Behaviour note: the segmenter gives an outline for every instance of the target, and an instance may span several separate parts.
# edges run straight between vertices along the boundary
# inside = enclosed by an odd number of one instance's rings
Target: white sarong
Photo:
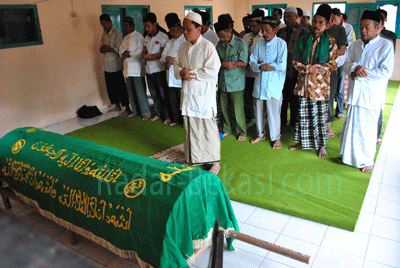
[[[342,136],[340,144],[340,154],[342,157],[343,163],[357,168],[372,167],[374,164],[374,160],[376,152],[376,135],[380,113],[380,110],[373,110],[354,105],[349,105],[343,128]]]

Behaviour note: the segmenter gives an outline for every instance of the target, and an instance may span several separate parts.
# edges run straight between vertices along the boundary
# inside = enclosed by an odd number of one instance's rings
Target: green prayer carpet
[[[223,182],[229,195],[230,199],[337,227],[354,231],[370,179],[372,173],[363,173],[359,169],[337,163],[333,161],[339,156],[340,138],[336,136],[328,141],[326,149],[329,156],[325,158],[319,158],[316,151],[299,149],[295,151],[288,150],[288,146],[293,144],[293,133],[287,128],[282,129],[282,142],[283,148],[279,150],[273,150],[270,145],[268,130],[267,134],[267,141],[254,144],[249,143],[249,138],[257,136],[254,121],[248,125],[248,136],[246,141],[242,142],[237,141],[235,136],[229,135],[222,140],[221,149],[222,160],[219,176]],[[183,143],[183,127],[172,127],[165,125],[159,120],[155,122],[144,121],[139,118],[116,117],[92,126],[77,130],[67,135],[91,141],[143,156],[150,156],[173,146]],[[387,124],[400,82],[396,81],[390,81],[387,91],[386,104],[383,115],[383,119]],[[333,131],[337,134],[342,132],[344,119],[336,119],[332,124]],[[387,127],[384,123],[382,130],[382,135]]]

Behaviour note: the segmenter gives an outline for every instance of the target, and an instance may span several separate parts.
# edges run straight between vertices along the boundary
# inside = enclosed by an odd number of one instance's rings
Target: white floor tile
[[[368,243],[369,235],[364,233],[356,232],[352,232],[345,230],[340,229],[333,227],[329,227],[323,240],[322,246],[328,248],[341,252],[359,257],[364,258]]]
[[[282,234],[291,237],[308,242],[315,244],[320,245],[322,241],[328,227],[327,225],[319,223],[304,219],[299,218],[292,216],[289,220],[282,232]]]
[[[366,259],[383,264],[395,267],[400,267],[400,242],[398,242],[378,237],[371,235],[366,256]]]
[[[379,237],[397,241],[400,242],[400,220],[393,219],[379,216],[376,215],[374,218],[371,234]]]
[[[274,261],[269,259],[264,259],[264,260],[260,266],[259,268],[290,268],[293,266],[290,266],[277,262]]]
[[[360,212],[358,220],[355,228],[355,232],[360,232],[369,234],[371,231],[374,215],[369,213],[364,212]]]
[[[378,197],[379,193],[380,185],[381,184],[376,182],[370,181],[366,194],[366,195],[374,197]]]
[[[278,238],[279,234],[247,224],[244,224],[241,228],[241,233],[245,234],[270,243],[275,243],[276,239]],[[268,252],[267,250],[250,244],[242,241],[237,240],[236,243],[237,248],[255,254],[264,258],[267,254]]]
[[[396,162],[390,162],[386,161],[384,168],[384,170],[382,176],[382,184],[390,185],[398,187],[400,187],[400,179],[399,181],[400,175],[400,169],[397,161],[397,165]]]
[[[397,202],[400,202],[400,187],[395,186],[391,185],[381,184],[379,192],[379,198],[385,199]]]
[[[398,202],[382,199],[378,199],[377,205],[376,208],[376,213],[374,214],[381,216],[396,219],[400,220],[400,203]]]
[[[356,257],[345,253],[336,251],[323,247],[322,246],[319,250],[317,255],[312,265],[312,268],[362,268],[363,264],[363,258]]]
[[[225,249],[223,255],[223,267],[236,268],[258,268],[263,261],[263,257],[248,252],[240,249],[238,249],[231,251]],[[207,268],[209,260],[210,254],[210,249],[207,249],[196,261],[193,265],[199,268]]]
[[[317,253],[319,246],[310,243],[286,236],[281,234],[278,238],[275,244],[303,254],[310,255],[310,260],[309,264],[303,263],[299,261],[283,256],[273,252],[268,252],[267,259],[268,259],[294,267],[310,267],[310,263],[311,265]]]
[[[393,266],[389,266],[375,262],[367,260],[365,260],[363,268],[394,268]]]
[[[276,233],[280,233],[283,229],[287,223],[290,217],[289,215],[284,214],[276,212],[261,208],[257,208],[245,223],[271,231],[275,232]]]
[[[365,196],[363,204],[361,210],[363,212],[374,214],[375,212],[376,205],[377,201],[377,197],[367,196]]]
[[[232,206],[235,213],[235,214],[237,221],[246,222],[246,221],[249,217],[256,209],[256,207],[254,206],[239,202],[235,201],[231,201]]]

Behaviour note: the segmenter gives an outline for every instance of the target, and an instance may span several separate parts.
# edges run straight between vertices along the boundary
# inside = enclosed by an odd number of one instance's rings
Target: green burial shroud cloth
[[[0,141],[0,178],[24,201],[38,208],[42,215],[73,231],[91,239],[120,256],[126,258],[137,257],[141,265],[149,264],[155,267],[188,267],[193,261],[194,250],[203,247],[211,238],[215,219],[220,219],[220,226],[226,230],[232,228],[238,231],[238,225],[228,196],[222,182],[216,175],[198,168],[179,165],[139,156],[116,149],[79,139],[28,127],[16,129],[3,137]],[[232,250],[232,240],[228,238],[228,246]]]

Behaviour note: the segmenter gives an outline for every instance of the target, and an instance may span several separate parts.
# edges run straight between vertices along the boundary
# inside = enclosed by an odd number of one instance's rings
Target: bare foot
[[[131,114],[132,112],[126,109],[123,113],[119,114],[122,116],[127,116]]]
[[[340,164],[344,163],[343,162],[343,161],[342,157],[338,157],[335,159],[335,163],[336,162]]]
[[[297,144],[289,146],[289,148],[288,146],[289,150],[293,151],[298,149],[301,148],[301,143],[297,143]]]
[[[335,137],[336,136],[334,132],[332,131],[331,127],[331,123],[328,123],[328,137],[331,138]]]
[[[168,125],[172,126],[179,125],[177,123],[173,122],[172,122]]]
[[[172,121],[168,118],[162,123],[166,124],[170,124],[171,122]]]
[[[373,172],[373,168],[371,165],[370,167],[366,167],[362,168],[361,169],[362,172],[369,173]]]
[[[223,137],[227,137],[225,136],[230,135],[230,133],[225,133],[224,132]]]
[[[155,121],[161,118],[157,117],[159,116],[155,116],[150,119],[151,121]]]
[[[378,144],[382,144],[383,139],[382,141],[382,139],[377,139],[376,143]]]
[[[135,114],[131,112],[131,113],[128,114],[127,117],[132,117],[138,115],[136,114]]]
[[[120,105],[117,105],[116,107],[108,111],[109,112],[114,112],[122,110],[121,109]]]
[[[142,120],[149,120],[151,117],[151,115],[146,115],[142,117]]]
[[[209,171],[210,172],[215,173],[213,174],[218,174],[220,170],[220,164],[219,162],[217,163],[212,164],[212,166]]]
[[[319,150],[318,157],[327,157],[328,155],[328,154],[325,149],[324,147],[320,147]]]
[[[245,141],[246,140],[246,136],[239,136],[238,139],[238,141]]]
[[[264,141],[266,139],[265,134],[264,136],[255,138],[254,139],[250,139],[250,143],[254,144],[260,141]]]
[[[337,117],[339,119],[343,119],[344,117],[344,115],[342,114],[338,114]]]
[[[273,143],[273,147],[271,148],[276,149],[281,149],[282,148],[282,144],[280,138],[279,139],[274,141]]]

